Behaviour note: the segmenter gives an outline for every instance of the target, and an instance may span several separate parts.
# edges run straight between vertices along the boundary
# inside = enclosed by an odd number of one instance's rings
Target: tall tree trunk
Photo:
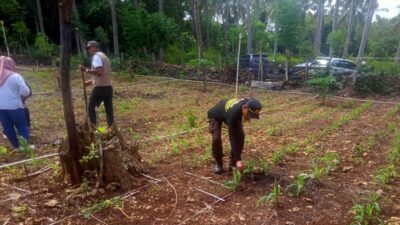
[[[399,43],[397,51],[395,58],[395,63],[399,63],[400,61],[400,40]]]
[[[162,17],[164,14],[164,0],[159,0],[159,13]],[[162,46],[159,50],[159,59],[162,63],[164,60],[164,49]]]
[[[40,32],[43,33],[45,33],[44,24],[43,22],[42,9],[40,0],[36,0],[37,11],[38,15],[39,23]]]
[[[286,55],[285,68],[285,81],[288,81],[289,79],[288,74],[289,66],[290,56],[290,52],[287,48],[285,51]]]
[[[314,44],[314,51],[317,56],[321,55],[320,54],[321,48],[322,30],[323,23],[324,11],[323,12],[325,0],[320,0],[319,3],[317,13],[317,20]]]
[[[228,49],[229,48],[228,43],[228,36],[229,22],[230,8],[228,4],[227,3],[225,7],[222,7],[223,23],[224,43],[223,41],[224,49],[224,56],[225,54],[224,60],[225,64],[227,63]]]
[[[350,44],[351,39],[354,25],[355,19],[355,14],[356,0],[351,0],[351,3],[349,16],[347,30],[345,44],[342,55],[343,58],[346,58],[348,55],[348,51]]]
[[[193,19],[195,30],[196,37],[197,41],[199,58],[202,59],[203,57],[203,43],[201,30],[201,26],[199,12],[199,7],[200,1],[196,0],[191,0],[193,13]]]
[[[277,32],[277,28],[275,25],[274,32],[274,47],[273,58],[274,64],[277,60],[278,48],[278,41]]]
[[[110,0],[111,10],[112,21],[113,35],[113,39],[114,55],[115,57],[119,57],[120,56],[119,49],[118,33],[118,29],[117,20],[115,4],[115,0]]]
[[[209,47],[210,45],[210,26],[209,9],[209,0],[205,0],[204,10],[205,12],[206,29],[206,45],[204,46]]]
[[[70,22],[72,7],[72,0],[59,0],[59,4],[61,15],[59,15],[61,23],[60,26],[62,31],[61,36],[62,43],[61,46],[61,56],[60,54],[61,61],[60,65],[61,85],[63,103],[64,115],[67,131],[68,145],[67,152],[60,152],[60,158],[66,170],[65,172],[69,177],[71,184],[78,184],[81,180],[82,170],[79,161],[79,155],[78,151],[79,149],[74,113],[72,98],[70,75],[71,42],[71,31]]]
[[[363,32],[359,49],[357,59],[357,66],[361,66],[362,60],[364,53],[365,48],[368,38],[369,31],[370,27],[377,3],[375,2],[378,0],[370,0],[368,8],[368,12],[364,28]]]
[[[86,58],[87,56],[87,54],[85,50],[85,42],[80,34],[79,29],[77,26],[75,29],[75,38],[77,38],[76,46],[78,53],[79,54],[83,52],[83,54]],[[78,9],[76,6],[76,1],[74,0],[72,0],[72,11],[74,15],[79,22],[79,24],[81,20],[79,14]]]
[[[247,54],[252,54],[252,38],[253,40],[251,25],[251,2],[252,2],[251,0],[247,0],[246,3],[246,19],[247,25],[246,23],[247,29]]]
[[[340,0],[336,0],[336,2],[334,12],[332,24],[332,33],[336,32],[337,22],[338,14],[339,10]],[[334,55],[334,49],[332,45],[330,47],[329,54],[330,60]]]

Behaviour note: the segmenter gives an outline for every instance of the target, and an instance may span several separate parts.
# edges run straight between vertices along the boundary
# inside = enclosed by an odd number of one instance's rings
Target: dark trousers
[[[0,121],[3,127],[3,131],[11,143],[14,148],[18,148],[19,146],[19,142],[16,130],[17,130],[19,135],[23,137],[26,141],[29,141],[29,131],[24,111],[24,109],[17,109],[15,110],[0,110]]]
[[[245,135],[243,129],[242,123],[238,123],[236,126],[232,126],[228,127],[229,138],[231,146],[230,161],[230,165],[234,166],[238,160],[241,160],[241,155],[244,145]],[[223,153],[221,133],[222,121],[217,120],[209,117],[209,132],[212,136],[212,151],[216,164],[221,165],[223,164]]]
[[[112,86],[95,86],[90,97],[88,109],[89,116],[91,123],[96,124],[97,124],[97,121],[95,108],[99,106],[104,101],[104,105],[107,119],[107,123],[109,127],[114,123],[113,106],[112,102],[113,88]]]

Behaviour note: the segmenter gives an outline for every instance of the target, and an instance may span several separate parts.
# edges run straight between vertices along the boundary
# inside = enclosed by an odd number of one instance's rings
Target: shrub
[[[319,94],[322,98],[322,103],[325,104],[326,98],[331,91],[340,88],[341,84],[338,82],[336,80],[332,75],[318,74],[314,74],[311,79],[306,82],[307,85],[315,89]]]
[[[363,94],[370,93],[386,94],[390,93],[393,89],[393,87],[390,81],[390,76],[384,73],[380,73],[382,74],[375,74],[367,75],[358,79],[355,86],[355,90],[359,93]]]

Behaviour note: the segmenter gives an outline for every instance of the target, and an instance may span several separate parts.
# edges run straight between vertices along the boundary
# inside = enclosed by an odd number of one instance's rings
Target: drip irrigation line
[[[37,157],[36,157],[33,159],[28,159],[20,161],[14,162],[8,164],[0,165],[0,169],[10,167],[8,166],[13,166],[26,163],[31,161],[40,159],[54,157],[54,156],[58,156],[60,154],[58,153],[54,153],[45,155]]]
[[[349,100],[353,100],[361,102],[370,102],[378,104],[385,104],[396,105],[400,103],[398,102],[382,101],[369,100],[359,99],[346,97],[332,96],[330,97],[333,98],[342,99]]]

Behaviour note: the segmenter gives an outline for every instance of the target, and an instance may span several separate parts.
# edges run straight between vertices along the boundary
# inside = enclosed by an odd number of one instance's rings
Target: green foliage
[[[102,27],[97,27],[97,29],[96,27],[94,31],[95,33],[95,40],[99,42],[100,44],[107,45],[109,43],[109,39],[107,35],[107,34]]]
[[[4,157],[7,156],[7,151],[6,147],[2,146],[0,146],[0,156]]]
[[[194,60],[190,60],[188,63],[189,66],[198,67],[202,68],[203,67],[208,67],[215,66],[215,63],[209,60],[205,59],[192,59]]]
[[[91,145],[86,147],[89,151],[88,154],[82,156],[82,158],[78,161],[82,164],[80,165],[86,164],[90,161],[95,159],[99,159],[99,155],[95,145],[94,143],[91,143]]]
[[[158,51],[159,48],[167,46],[175,41],[177,32],[177,26],[175,22],[169,17],[163,16],[157,13],[149,14],[144,8],[140,7],[132,9],[132,8],[127,7],[122,9],[119,15],[123,30],[123,35],[127,43],[129,43],[127,50],[131,52],[141,53],[144,46],[147,50],[154,53]]]
[[[302,24],[303,18],[302,11],[302,7],[299,1],[295,0],[281,0],[276,2],[276,9],[273,11],[277,28],[277,32],[278,42],[289,50],[293,50],[300,41],[302,30]]]
[[[346,37],[346,33],[342,31],[338,30],[340,31],[336,31],[329,33],[329,34],[327,38],[327,44],[329,45],[333,48],[335,52],[339,52],[343,49],[345,42]]]
[[[396,166],[393,164],[389,164],[379,169],[374,176],[374,180],[382,184],[387,184],[391,182],[395,177],[399,177],[399,174],[397,170],[396,171]]]
[[[318,162],[314,161],[312,163],[312,175],[311,175],[313,180],[318,181],[316,182],[320,181],[321,178],[323,173],[325,170],[326,169],[322,167]]]
[[[171,152],[173,156],[179,156],[181,153],[178,143],[174,141],[172,141],[171,146]]]
[[[194,112],[193,110],[188,110],[184,113],[186,120],[185,127],[188,128],[196,128],[197,126],[197,117]]]
[[[379,196],[374,193],[373,193],[367,203],[363,204],[357,204],[352,207],[349,213],[354,213],[355,215],[352,220],[352,221],[351,225],[365,225],[380,224],[383,222],[380,218],[381,211],[381,207],[378,201],[379,200]]]
[[[22,215],[26,214],[28,211],[28,205],[26,204],[19,204],[19,206],[16,206],[12,208],[12,211],[17,214]]]
[[[324,163],[325,165],[325,170],[327,175],[330,175],[332,170],[338,169],[337,168],[340,162],[340,157],[338,153],[336,152],[328,152],[323,156],[319,158],[318,157],[318,161]]]
[[[115,198],[108,199],[101,201],[99,201],[92,205],[85,208],[81,211],[83,216],[85,219],[89,219],[93,213],[102,211],[103,210],[107,208],[116,206],[117,207],[122,207],[123,201],[120,197],[113,197]]]
[[[299,197],[299,196],[304,190],[305,185],[305,181],[306,175],[305,174],[301,174],[297,176],[297,178],[296,182],[290,185],[286,188],[286,192],[289,192],[289,195],[292,197]]]
[[[307,81],[306,82],[307,85],[315,89],[319,94],[322,98],[322,103],[325,104],[325,100],[329,93],[333,90],[338,89],[341,85],[332,75],[316,74],[314,75],[313,75],[311,79]]]
[[[282,193],[281,192],[281,188],[279,184],[275,181],[273,187],[273,189],[268,195],[262,196],[259,198],[258,205],[261,205],[267,203],[265,202],[271,203],[275,206],[278,206],[279,204],[279,199]]]
[[[237,190],[240,185],[241,178],[241,174],[235,167],[232,172],[233,176],[231,180],[229,180],[224,183],[224,187],[229,190],[233,192]]]
[[[384,94],[382,95],[388,94],[395,88],[391,82],[390,81],[392,77],[386,74],[382,73],[374,75],[376,74],[367,75],[358,79],[356,85],[355,84],[355,89],[357,92],[362,94],[371,93]]]
[[[37,33],[35,40],[34,49],[33,47],[32,56],[36,59],[52,59],[55,55],[56,57],[56,50],[57,50],[55,45],[51,43],[46,35],[42,33]]]

